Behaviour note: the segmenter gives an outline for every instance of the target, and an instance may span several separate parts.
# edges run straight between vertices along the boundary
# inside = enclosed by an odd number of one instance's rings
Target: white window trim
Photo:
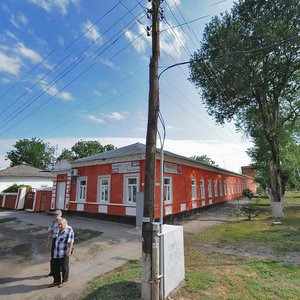
[[[222,180],[219,180],[219,193],[222,198],[223,195],[223,185]]]
[[[164,203],[167,204],[171,204],[173,201],[173,188],[172,181],[172,177],[164,177],[164,193],[166,190],[165,183],[165,179],[169,179],[170,181],[170,199],[166,200],[164,199]],[[165,196],[163,197],[165,198]]]
[[[77,178],[76,193],[76,202],[83,203],[87,202],[86,201],[87,193],[87,187],[88,183],[86,175],[85,177],[79,177]],[[80,184],[79,184],[81,180],[85,180],[86,181],[85,190],[85,198],[83,199],[79,199],[80,188]]]
[[[201,199],[205,199],[205,181],[206,180],[202,179],[200,181],[200,187]],[[203,186],[202,184],[203,181]]]
[[[97,202],[100,203],[108,203],[110,202],[110,198],[111,182],[111,176],[109,175],[100,175],[102,176],[98,176],[97,191]],[[107,179],[108,181],[108,201],[101,199],[101,191],[102,183],[101,185],[102,180],[104,180]]]
[[[192,196],[192,200],[196,200],[197,198],[197,180],[194,178],[192,178],[191,181]]]
[[[136,204],[136,202],[128,201],[127,197],[128,187],[127,185],[129,177],[130,178],[136,178],[137,180],[137,194],[140,190],[140,174],[138,173],[133,173],[131,174],[125,174],[123,177],[123,203],[133,205],[131,206],[135,206]]]
[[[215,197],[218,197],[218,182],[215,178],[214,183],[214,193]]]
[[[212,184],[211,180],[208,180],[208,197],[211,198],[212,198]]]

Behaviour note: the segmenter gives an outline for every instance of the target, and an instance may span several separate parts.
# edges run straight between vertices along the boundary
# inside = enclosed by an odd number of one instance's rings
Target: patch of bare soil
[[[291,252],[283,254],[277,253],[270,247],[266,247],[251,243],[240,243],[237,245],[227,245],[223,247],[210,244],[201,244],[193,242],[188,242],[189,247],[217,253],[220,253],[243,257],[267,259],[300,265],[300,252]],[[235,203],[231,202],[200,213],[180,223],[184,226],[185,235],[192,236],[214,225],[227,222],[229,220],[234,219],[233,211]],[[245,200],[238,201],[240,204],[247,205],[249,201]],[[239,220],[247,219],[247,217],[240,217]],[[294,205],[290,205],[291,208]]]
[[[246,244],[248,245],[239,244],[238,246],[228,245],[224,247],[218,247],[214,245],[210,244],[199,244],[193,243],[191,246],[192,248],[212,252],[232,255],[240,257],[245,257],[263,259],[268,259],[277,261],[281,261],[287,263],[291,263],[296,265],[300,265],[300,253],[296,252],[290,252],[284,255],[276,254],[270,247],[268,248],[262,246],[251,244],[253,245]]]

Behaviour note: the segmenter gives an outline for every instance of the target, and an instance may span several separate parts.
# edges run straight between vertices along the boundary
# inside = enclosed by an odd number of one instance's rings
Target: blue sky
[[[151,50],[151,38],[146,35],[146,27],[151,22],[146,15],[147,0],[114,0],[106,1],[82,0],[2,0],[0,7],[0,169],[8,166],[9,162],[4,160],[5,153],[12,149],[12,145],[19,139],[37,137],[57,147],[57,155],[63,147],[69,148],[79,140],[98,140],[103,144],[111,143],[118,147],[124,146],[138,141],[144,143],[146,134],[149,85],[148,67]],[[207,113],[197,90],[187,79],[189,74],[187,66],[171,68],[163,74],[160,80],[160,92],[161,110],[166,126],[166,150],[187,156],[206,154],[221,166],[239,172],[239,166],[249,164],[249,159],[244,151],[250,146],[249,141],[237,134],[231,123],[223,127],[217,125]],[[234,1],[190,0],[169,0],[162,3],[165,18],[161,22],[161,46],[160,71],[175,63],[189,60],[191,54],[199,48],[205,24],[214,16],[232,7]]]

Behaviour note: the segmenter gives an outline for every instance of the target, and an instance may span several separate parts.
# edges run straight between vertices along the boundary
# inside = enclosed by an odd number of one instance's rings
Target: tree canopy
[[[70,150],[64,148],[62,151],[61,156],[60,154],[59,159],[74,159],[86,157],[88,156],[106,151],[112,150],[116,148],[115,146],[111,144],[103,145],[99,142],[97,141],[85,141],[81,140],[76,143],[76,144],[72,146]]]
[[[293,139],[295,145],[299,139],[299,128],[297,124],[299,120],[300,108],[299,89],[300,83],[300,17],[299,0],[275,0],[271,1],[253,0],[241,0],[234,5],[231,11],[225,13],[219,17],[214,17],[205,29],[201,49],[192,56],[190,66],[190,79],[200,90],[209,114],[213,116],[218,123],[222,124],[226,121],[234,121],[238,130],[242,131],[254,138],[254,142],[259,138],[259,143],[255,145],[260,152],[265,148],[268,152],[267,163],[269,177],[268,184],[272,200],[276,203],[281,203],[283,191],[282,185],[283,173],[283,150],[286,136]],[[279,217],[283,215],[281,205],[273,205],[273,217]]]
[[[203,155],[199,156],[195,155],[191,157],[190,158],[195,160],[201,163],[203,163],[217,167],[219,166],[214,162],[216,161],[214,161],[206,155]]]
[[[9,159],[11,161],[10,166],[12,167],[17,165],[26,164],[44,170],[49,169],[51,164],[53,163],[54,159],[55,148],[50,146],[48,143],[43,142],[43,140],[32,138],[31,140],[27,139],[22,139],[17,141],[13,147],[16,149],[7,152],[6,159]]]

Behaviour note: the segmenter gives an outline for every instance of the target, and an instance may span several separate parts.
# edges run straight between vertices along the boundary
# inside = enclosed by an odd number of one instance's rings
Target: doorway
[[[59,209],[64,210],[65,194],[66,186],[66,182],[59,182],[58,185],[57,190],[56,205],[56,209]]]

